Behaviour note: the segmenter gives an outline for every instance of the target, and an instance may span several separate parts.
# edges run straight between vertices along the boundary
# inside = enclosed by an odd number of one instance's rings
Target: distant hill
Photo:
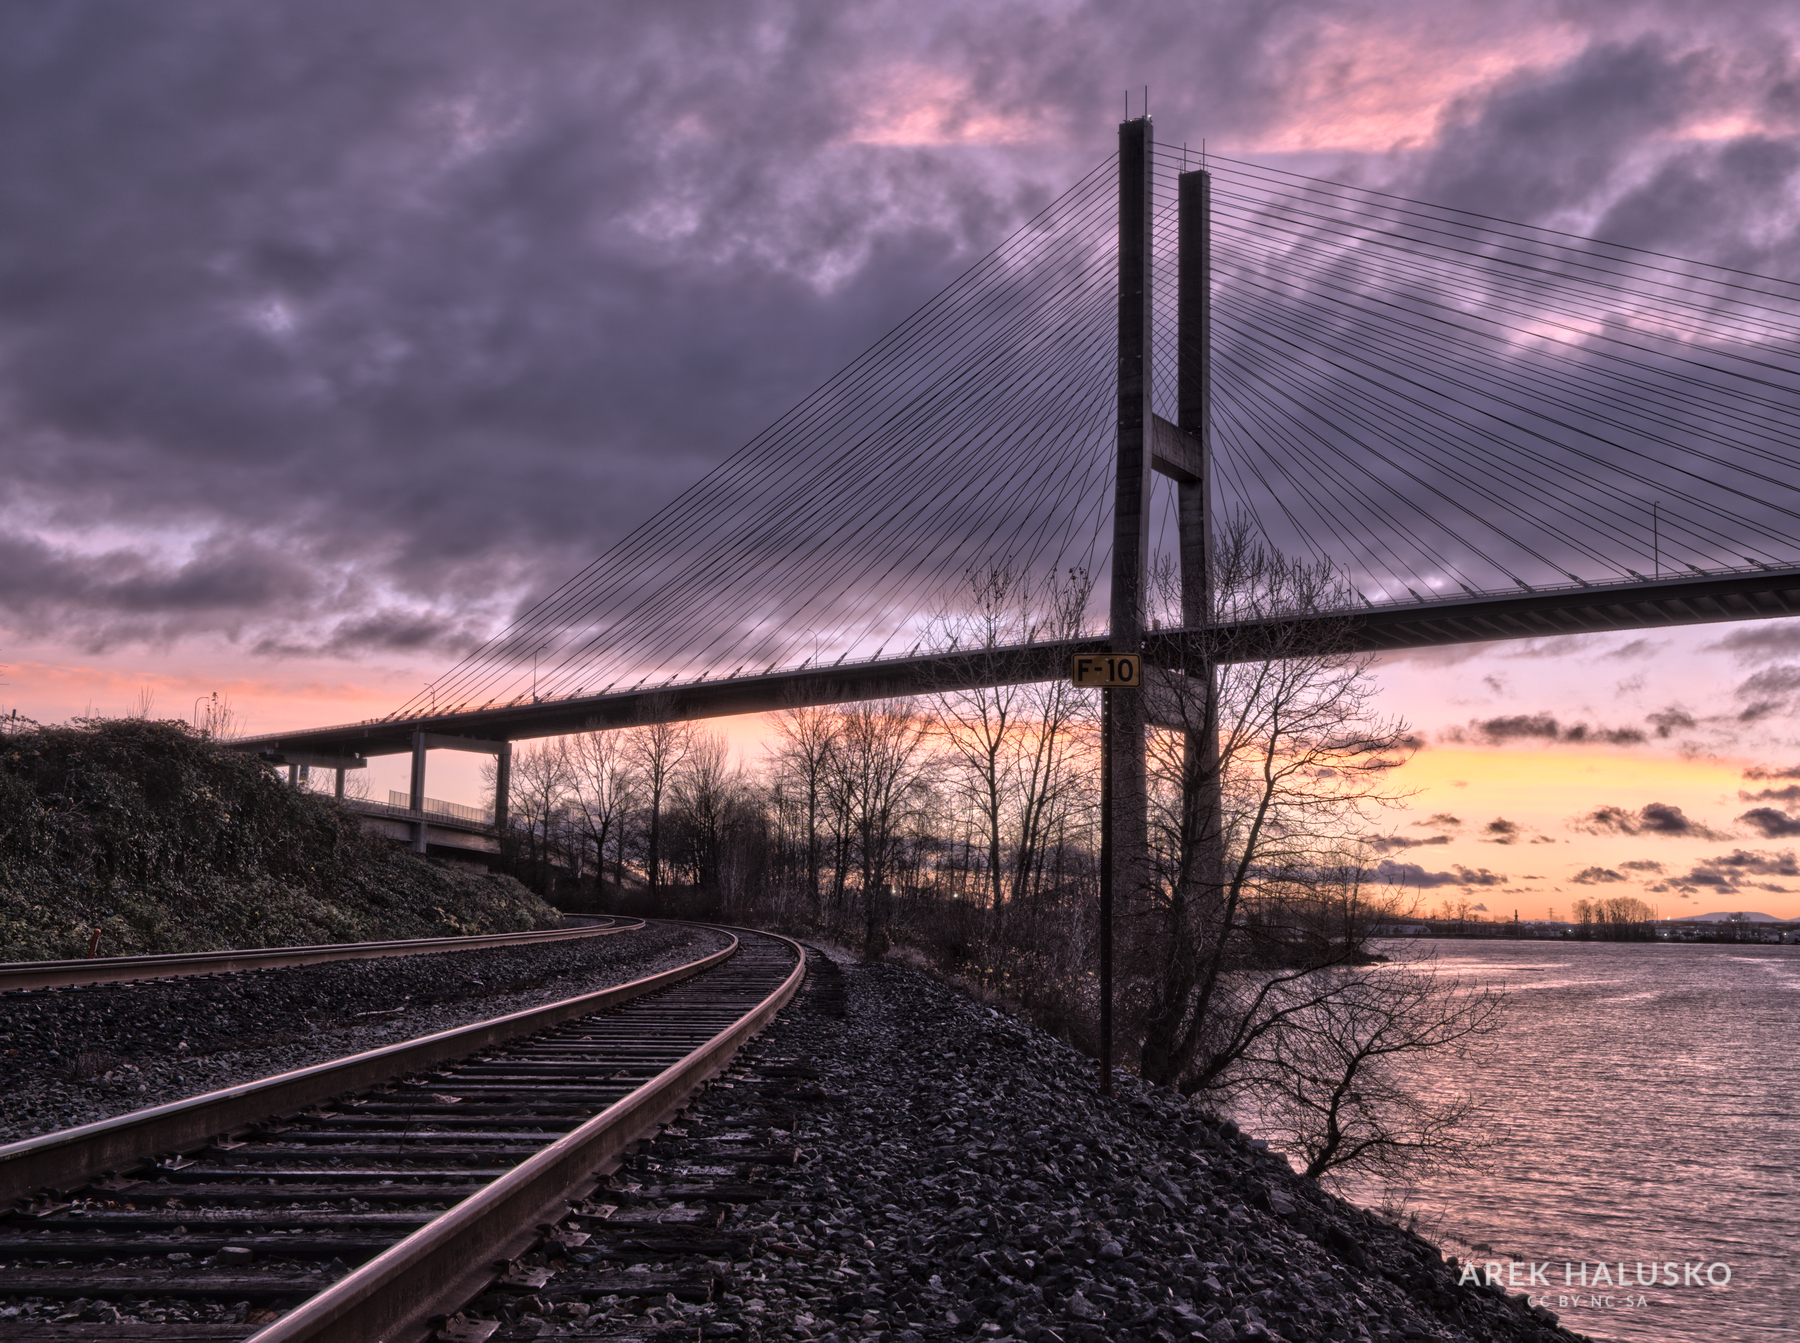
[[[1744,911],[1746,912],[1719,912],[1684,916],[1676,921],[1723,922],[1733,919],[1753,923],[1765,923],[1788,922],[1765,913]]]

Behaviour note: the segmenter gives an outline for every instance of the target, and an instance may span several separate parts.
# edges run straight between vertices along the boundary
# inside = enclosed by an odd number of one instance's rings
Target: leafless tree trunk
[[[515,752],[512,769],[512,822],[522,830],[526,849],[526,869],[534,883],[546,891],[551,880],[558,817],[568,804],[571,775],[566,742],[562,739],[548,739]]]
[[[653,898],[659,892],[662,882],[663,814],[668,792],[676,771],[690,749],[693,732],[691,724],[663,721],[628,729],[628,754],[641,779],[649,811],[645,873],[648,891]]]
[[[816,924],[821,918],[821,857],[819,823],[840,738],[837,715],[831,707],[797,706],[775,714],[773,724],[780,743],[774,749],[775,768],[792,781],[803,803],[807,889],[811,917]]]
[[[1077,784],[1075,736],[1087,713],[1083,697],[1065,680],[1037,684],[1003,685],[941,692],[931,696],[934,736],[954,768],[951,776],[956,796],[980,833],[984,850],[991,978],[1005,978],[1009,924],[1016,918],[1042,862],[1043,847]],[[1066,584],[1035,584],[1018,572],[998,568],[972,574],[965,608],[945,613],[935,624],[961,648],[995,655],[1006,646],[1078,635],[1091,585],[1079,572]]]
[[[842,747],[838,755],[838,779],[854,830],[864,905],[864,956],[877,960],[887,949],[886,890],[893,853],[909,798],[918,780],[917,767],[928,728],[923,718],[904,700],[868,701],[846,706],[841,715]]]
[[[1331,971],[1312,1005],[1290,1017],[1284,1030],[1267,1035],[1245,1055],[1263,1135],[1306,1160],[1305,1174],[1317,1179],[1353,1166],[1365,1173],[1390,1177],[1436,1166],[1466,1164],[1480,1148],[1475,1097],[1441,1094],[1413,1074],[1425,1055],[1460,1054],[1498,1031],[1504,995],[1442,978],[1427,963],[1413,962],[1387,966],[1378,973],[1347,969]]]
[[[1155,717],[1174,730],[1152,733],[1151,758],[1157,857],[1153,884],[1130,901],[1134,958],[1139,968],[1141,1067],[1145,1077],[1196,1092],[1217,1086],[1255,1040],[1278,1025],[1275,988],[1244,997],[1226,991],[1234,974],[1272,959],[1296,962],[1275,979],[1283,983],[1356,961],[1361,953],[1359,934],[1323,943],[1296,938],[1281,912],[1318,898],[1339,899],[1347,851],[1366,825],[1369,811],[1391,800],[1386,776],[1405,754],[1406,727],[1375,715],[1366,659],[1289,645],[1292,617],[1310,616],[1349,606],[1342,584],[1328,567],[1292,563],[1258,545],[1246,521],[1225,528],[1213,562],[1221,620],[1259,622],[1257,658],[1237,660],[1234,649],[1202,647],[1148,678]],[[1217,753],[1190,747],[1191,738],[1216,732]],[[1220,657],[1216,696],[1202,677]],[[1208,797],[1217,799],[1223,816],[1205,815]],[[1166,604],[1178,596],[1165,582],[1159,595]],[[1351,904],[1360,901],[1360,881],[1352,881]]]
[[[671,800],[692,838],[695,885],[717,891],[724,832],[733,803],[742,786],[728,766],[728,744],[722,733],[696,731],[690,735],[687,748],[671,777]]]
[[[639,792],[639,777],[624,739],[618,732],[594,731],[572,738],[569,751],[571,782],[587,835],[595,851],[597,883],[604,880],[608,844],[611,840],[617,851],[617,879],[621,890],[624,886],[622,828]]]

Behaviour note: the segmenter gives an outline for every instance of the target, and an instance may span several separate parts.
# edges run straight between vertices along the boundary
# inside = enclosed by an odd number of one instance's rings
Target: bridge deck
[[[1105,649],[1104,637],[808,668],[534,703],[517,703],[415,718],[398,718],[244,738],[231,743],[283,764],[283,751],[312,756],[393,754],[410,750],[413,731],[503,741],[537,738],[658,721],[687,720],[1059,678],[1067,674],[1070,655]],[[1235,662],[1324,651],[1379,652],[1462,643],[1632,630],[1800,615],[1800,567],[1670,578],[1390,605],[1275,622],[1152,632],[1145,651],[1152,663],[1211,653],[1218,661]]]

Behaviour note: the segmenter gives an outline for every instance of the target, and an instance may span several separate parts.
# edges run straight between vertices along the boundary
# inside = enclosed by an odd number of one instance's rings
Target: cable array
[[[1213,440],[1217,508],[1242,509],[1280,550],[1335,562],[1371,603],[1793,564],[1800,545],[1800,285],[1212,156]],[[1201,166],[1191,155],[1158,149],[1157,388],[1171,404],[1174,392],[1175,203],[1180,172]]]
[[[1796,563],[1800,540],[1800,285],[1212,156],[1213,502],[1217,514],[1243,511],[1279,551],[1333,562],[1369,605]],[[970,573],[998,565],[1042,578],[1073,566],[1100,575],[1110,556],[1116,394],[1117,158],[1093,171],[799,404],[396,712],[403,717],[911,654],[927,647],[935,615]],[[1199,164],[1159,146],[1153,170],[1153,401],[1175,419],[1178,174]],[[1174,514],[1165,481],[1151,511],[1159,548],[1173,550]]]
[[[1102,164],[797,406],[399,710],[401,717],[907,654],[926,641],[931,618],[969,573],[998,565],[1038,577],[1103,563],[1110,543],[1117,192],[1115,161]]]

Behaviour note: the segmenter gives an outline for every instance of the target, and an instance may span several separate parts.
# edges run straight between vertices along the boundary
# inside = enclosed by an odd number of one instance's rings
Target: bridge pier
[[[422,731],[413,731],[412,744],[409,798],[409,810],[418,816],[412,823],[412,837],[410,846],[413,852],[423,854],[427,852],[427,825],[423,817],[425,797],[427,750],[427,734]]]
[[[512,757],[512,742],[498,743],[499,748],[496,754],[495,794],[493,808],[496,834],[504,834],[509,816],[510,780]]]
[[[427,823],[425,818],[427,752],[431,749],[448,749],[490,754],[497,758],[494,818],[497,831],[505,827],[509,797],[512,745],[510,741],[494,741],[414,730],[411,734],[411,771],[408,809],[417,815],[411,822],[412,835],[410,846],[415,853],[427,853]]]

